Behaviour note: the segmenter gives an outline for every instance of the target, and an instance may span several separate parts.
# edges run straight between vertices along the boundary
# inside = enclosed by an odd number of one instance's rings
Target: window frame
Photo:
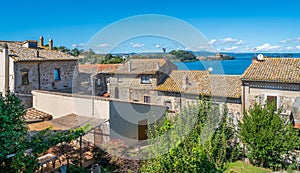
[[[279,106],[280,108],[279,102],[280,104],[280,99],[279,101],[280,97],[276,94],[265,94],[265,103],[267,104],[269,100],[268,97],[272,97],[276,99],[276,103],[275,107],[276,105],[275,110],[278,110]]]
[[[21,85],[29,85],[29,71],[21,71]]]
[[[60,68],[55,68],[53,74],[54,81],[60,81],[61,80],[61,72],[60,72]],[[56,77],[56,74],[59,75]],[[56,72],[58,72],[56,73]],[[57,78],[58,77],[58,78]]]
[[[142,75],[141,78],[141,84],[151,84],[151,76],[147,75]],[[145,78],[146,78],[146,79],[145,80]]]
[[[150,104],[151,102],[151,97],[149,96],[144,96],[144,103]]]

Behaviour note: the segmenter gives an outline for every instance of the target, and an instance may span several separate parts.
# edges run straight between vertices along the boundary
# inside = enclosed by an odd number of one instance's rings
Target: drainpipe
[[[41,63],[42,62],[38,63],[38,89],[41,90],[41,80],[40,77],[41,79],[40,72],[40,67]]]
[[[241,114],[243,115],[243,114],[245,110],[245,86],[243,83],[243,89],[242,102],[242,110]]]
[[[4,96],[6,96],[9,89],[9,61],[8,50],[8,46],[6,42],[3,47],[3,51],[4,65],[4,77],[5,75],[4,84],[4,93],[3,91]]]

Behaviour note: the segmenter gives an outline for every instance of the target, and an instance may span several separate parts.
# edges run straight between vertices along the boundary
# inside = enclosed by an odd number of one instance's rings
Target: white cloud
[[[215,39],[213,39],[209,41],[209,44],[213,45],[212,44],[216,43],[217,40]]]
[[[290,43],[300,43],[300,37],[296,38],[284,40],[282,40],[279,42],[285,44]]]
[[[129,43],[131,44],[133,48],[140,48],[144,46],[144,44],[142,43]]]
[[[158,48],[162,47],[158,44],[154,47]]]
[[[214,39],[211,39],[209,42],[209,44],[214,45],[225,45],[229,44],[234,45],[241,45],[245,44],[246,41],[232,38],[228,37],[228,38],[218,40]]]
[[[233,47],[225,48],[224,47],[224,51],[233,51],[238,49],[240,47],[234,46]]]
[[[78,44],[72,44],[72,47],[77,48],[82,48],[86,45],[84,43],[80,43]]]
[[[107,43],[102,43],[96,46],[101,47],[103,48],[106,47],[111,47],[111,44]]]
[[[281,48],[281,46],[275,45],[271,45],[270,43],[266,43],[262,45],[255,48],[257,52],[258,51],[271,51],[280,50]]]
[[[300,50],[300,46],[295,46],[297,47],[295,48]]]

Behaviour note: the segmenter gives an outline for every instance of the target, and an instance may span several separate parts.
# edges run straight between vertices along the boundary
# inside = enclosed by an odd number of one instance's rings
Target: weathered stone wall
[[[15,66],[15,92],[25,94],[30,94],[32,90],[39,90],[37,89],[46,90],[59,90],[69,88],[71,88],[73,79],[74,71],[77,67],[77,61],[43,61],[41,62],[17,62]],[[22,85],[22,78],[21,71],[24,70],[28,70],[29,76],[28,74],[29,80],[29,85]],[[54,81],[54,70],[59,68],[60,74],[60,80]]]
[[[245,102],[243,106],[244,106],[245,110],[248,110],[254,103],[265,104],[265,103],[267,96],[277,96],[277,107],[281,107],[282,105],[282,113],[284,113],[289,114],[291,110],[293,102],[294,102],[295,98],[300,96],[300,91],[292,91],[276,89],[255,88],[247,86],[243,86],[242,93],[244,89],[244,94],[245,92],[244,98]],[[286,88],[287,84],[282,84],[278,83],[277,86],[279,87],[281,86]]]
[[[25,94],[30,95],[32,90],[47,90],[45,91],[60,90],[70,88],[72,87],[73,77],[75,71],[77,67],[77,61],[43,61],[39,62],[15,62],[14,71],[14,89],[15,93],[21,94]],[[29,85],[22,85],[22,71],[28,71],[28,77]],[[60,74],[60,80],[54,81],[54,70],[59,68]],[[33,104],[27,104],[30,103],[26,95],[26,104],[25,102],[26,107],[29,107]]]

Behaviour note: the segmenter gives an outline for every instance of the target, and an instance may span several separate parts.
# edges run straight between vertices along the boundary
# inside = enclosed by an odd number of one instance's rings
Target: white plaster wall
[[[58,118],[73,113],[80,116],[94,117],[96,118],[109,120],[109,101],[97,98],[95,98],[94,103],[94,110],[93,107],[93,102],[92,97],[81,97],[83,96],[74,97],[70,94],[65,94],[53,92],[39,91],[32,91],[33,99],[33,107],[37,109],[45,112],[51,114],[54,118]]]

